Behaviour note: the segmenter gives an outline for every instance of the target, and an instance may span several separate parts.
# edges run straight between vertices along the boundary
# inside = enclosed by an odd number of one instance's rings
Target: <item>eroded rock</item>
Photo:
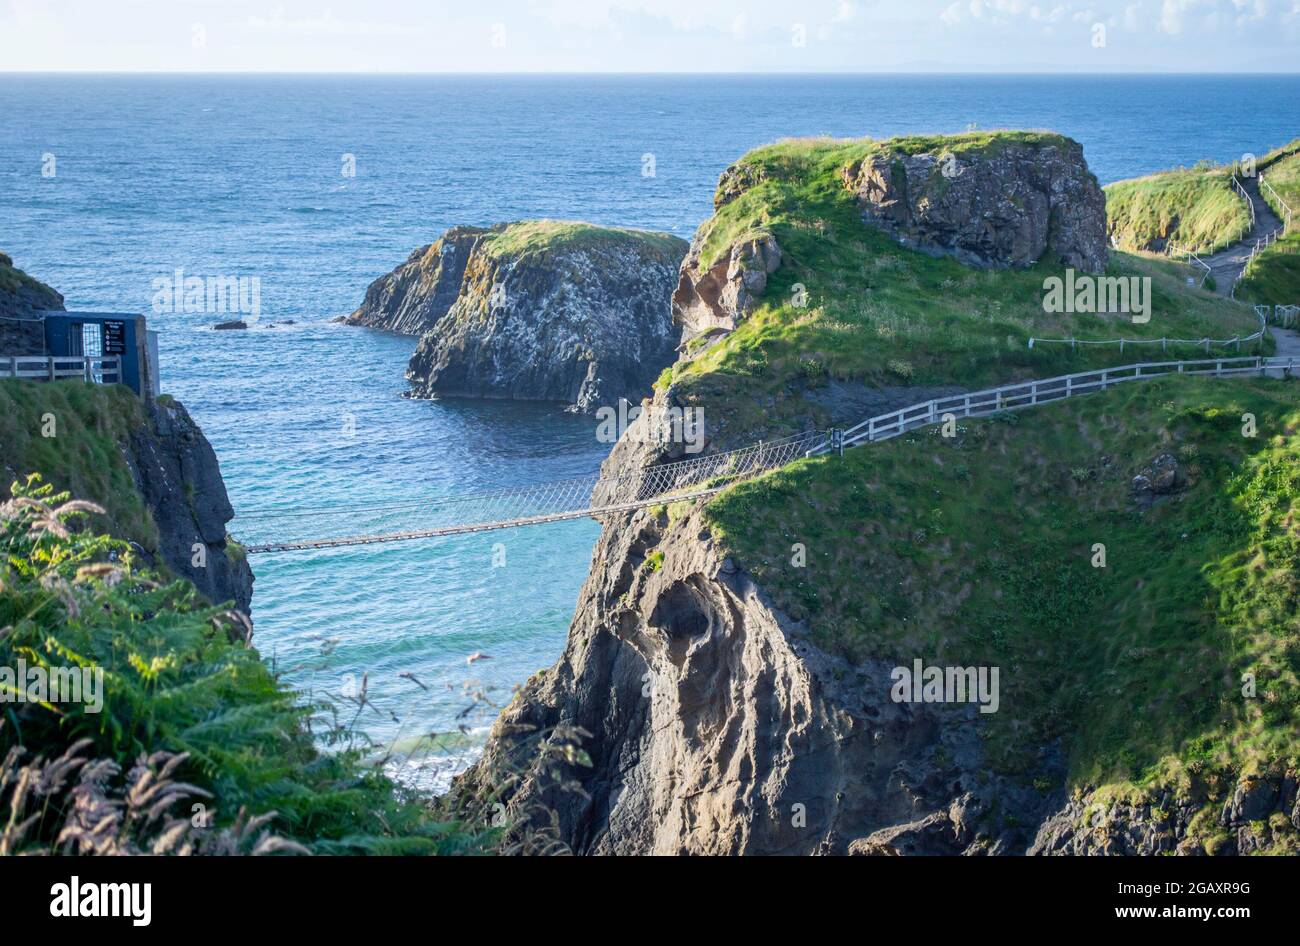
[[[1103,272],[1108,258],[1104,193],[1088,168],[1080,145],[1068,139],[1055,137],[1039,141],[1009,142],[991,147],[958,152],[904,153],[894,150],[848,165],[842,172],[843,183],[856,194],[866,222],[884,229],[904,244],[931,253],[950,255],[969,265],[1000,268],[1026,267],[1045,257],[1086,272]]]

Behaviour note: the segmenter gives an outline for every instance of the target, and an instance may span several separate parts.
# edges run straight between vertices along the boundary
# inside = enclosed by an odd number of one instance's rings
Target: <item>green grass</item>
[[[1002,667],[1002,709],[991,718],[990,746],[997,765],[1012,771],[1030,762],[1026,752],[1059,738],[1067,745],[1073,784],[1137,783],[1297,762],[1300,717],[1300,461],[1300,385],[1293,381],[1171,378],[980,421],[963,421],[956,439],[943,439],[935,427],[833,457],[805,461],[722,493],[704,511],[725,553],[754,574],[780,607],[809,623],[816,644],[849,657]],[[1153,456],[1174,453],[1189,483],[1184,491],[1144,511],[1132,500],[1131,479]],[[1256,672],[1262,698],[1244,701],[1239,691],[1245,671]],[[792,567],[790,548],[797,541],[807,548],[807,568]],[[1255,414],[1258,437],[1242,437],[1242,414]],[[1105,544],[1106,568],[1092,567],[1095,543]]]
[[[1286,145],[1271,152],[1258,162],[1257,169],[1293,210],[1300,213],[1300,137]],[[1268,192],[1264,190],[1265,198],[1279,215],[1283,216],[1281,208],[1272,200]]]
[[[815,138],[789,139],[747,152],[724,176],[714,200],[717,212],[707,225],[709,229],[701,247],[701,265],[708,269],[735,244],[753,236],[768,234],[773,219],[789,219],[788,211],[801,206],[809,207],[839,203],[851,204],[840,175],[843,170],[868,158],[945,152],[967,157],[996,152],[1013,144],[1041,147],[1077,147],[1068,139],[1052,133],[1024,131],[983,131],[949,136],[921,135],[878,140]],[[724,200],[736,187],[744,190],[735,205],[722,206]],[[927,186],[942,187],[946,182],[937,172]]]
[[[1197,168],[1170,171],[1136,179],[1117,182],[1106,187],[1108,227],[1115,246],[1126,251],[1164,251],[1171,242],[1182,250],[1207,253],[1237,241],[1249,230],[1249,210],[1245,202],[1233,189],[1229,168]]]
[[[119,538],[136,542],[151,553],[157,550],[159,536],[151,515],[142,500],[123,451],[133,432],[147,423],[140,399],[122,385],[91,385],[78,380],[52,382],[0,379],[0,459],[13,477],[38,469],[49,483],[76,496],[92,499],[106,510],[105,530]]]
[[[1237,290],[1237,298],[1247,301],[1268,304],[1300,304],[1300,240],[1299,221],[1294,221],[1292,229],[1285,237],[1263,251],[1251,261]],[[1279,197],[1296,213],[1300,213],[1300,138],[1260,160],[1260,169]],[[1261,193],[1277,215],[1285,221],[1284,208],[1272,193],[1261,186]]]
[[[577,248],[633,247],[676,261],[686,254],[687,243],[679,238],[665,233],[627,229],[602,227],[583,222],[550,220],[532,220],[508,224],[485,239],[484,247],[495,256],[517,256],[529,253],[546,253]]]
[[[1300,304],[1300,231],[1294,231],[1259,254],[1249,263],[1236,292],[1236,298],[1246,302],[1276,305]]]
[[[54,292],[50,287],[31,277],[21,270],[14,267],[11,257],[0,251],[0,292],[13,293],[25,285],[50,293]]]
[[[0,761],[14,748],[31,757],[56,758],[80,739],[89,740],[80,757],[114,763],[124,774],[143,757],[159,751],[187,754],[174,778],[209,794],[203,803],[215,832],[232,827],[242,809],[252,816],[275,813],[269,829],[318,853],[455,853],[491,850],[498,832],[444,815],[390,782],[326,704],[304,702],[248,647],[231,641],[228,617],[201,602],[191,585],[134,567],[129,546],[93,531],[100,523],[83,511],[49,512],[65,499],[34,483],[15,487],[27,505],[0,508],[0,666],[97,667],[104,673],[104,704],[97,714],[84,703],[6,703],[0,710]],[[50,853],[66,816],[77,804],[69,793],[53,792],[20,815],[34,814],[34,823],[0,840],[0,849]],[[141,820],[127,826],[121,841],[138,845],[154,838]],[[182,828],[192,817],[188,801],[167,811]],[[52,527],[34,528],[42,519],[75,526],[70,535]],[[332,746],[329,754],[318,750],[318,739]],[[201,831],[193,834],[200,844],[211,835]],[[11,785],[0,777],[0,797]],[[11,793],[5,809],[19,804]]]
[[[733,242],[760,233],[773,235],[783,250],[783,264],[770,278],[760,306],[721,342],[661,376],[659,387],[672,383],[683,402],[703,407],[713,430],[728,429],[754,436],[790,432],[824,422],[824,413],[805,395],[835,378],[883,386],[959,384],[974,388],[1034,376],[1046,376],[1162,355],[1159,349],[1092,348],[1071,352],[1068,346],[1027,347],[1028,337],[1127,338],[1227,338],[1254,333],[1259,326],[1251,311],[1187,284],[1188,267],[1163,259],[1113,253],[1109,275],[1152,278],[1151,321],[1135,325],[1129,316],[1052,314],[1043,311],[1044,279],[1064,273],[1060,266],[1043,262],[1024,270],[979,270],[899,246],[883,233],[863,223],[854,196],[844,185],[842,171],[871,151],[895,147],[936,151],[995,147],[999,133],[943,139],[904,139],[898,142],[799,140],[761,148],[745,156],[722,180],[719,207],[704,233],[703,256],[720,255]],[[795,284],[807,289],[807,306],[794,306]],[[1195,357],[1195,348],[1170,348],[1166,357]],[[1024,132],[1021,136],[1051,144],[1064,139]]]

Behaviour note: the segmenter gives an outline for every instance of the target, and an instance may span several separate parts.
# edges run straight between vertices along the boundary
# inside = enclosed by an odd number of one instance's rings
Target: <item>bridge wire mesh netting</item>
[[[814,431],[721,453],[701,456],[605,475],[598,472],[567,479],[424,499],[330,507],[307,504],[240,511],[232,530],[249,554],[371,544],[437,536],[463,534],[584,517],[632,509],[671,500],[707,495],[738,481],[788,464],[824,442],[826,434]]]

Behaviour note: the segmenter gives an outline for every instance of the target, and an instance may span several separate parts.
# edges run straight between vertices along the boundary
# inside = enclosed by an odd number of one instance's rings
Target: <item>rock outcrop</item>
[[[406,375],[414,396],[496,398],[561,402],[583,413],[647,396],[657,375],[674,360],[678,335],[670,316],[670,296],[687,243],[667,235],[538,220],[485,228],[456,227],[430,246],[417,250],[401,267],[372,284],[362,305],[346,322],[421,336]]]
[[[1060,800],[984,773],[978,715],[892,702],[888,667],[884,664],[854,665],[819,652],[736,564],[720,557],[697,513],[670,523],[666,514],[643,511],[608,524],[597,546],[564,654],[554,668],[531,679],[497,722],[486,754],[463,784],[487,792],[504,788],[514,772],[530,772],[515,792],[506,789],[508,815],[541,830],[551,826],[575,852],[599,854],[770,854],[1023,853],[1033,839],[1032,817],[1014,824],[991,816],[1000,805],[1023,816],[1053,811]],[[591,762],[541,770],[537,761],[563,758],[562,744],[580,729]],[[1061,768],[1049,751],[1043,766]]]
[[[245,556],[228,545],[226,524],[235,517],[213,448],[181,403],[166,398],[144,405],[146,423],[135,429],[123,451],[141,494],[159,531],[158,555],[170,570],[190,580],[202,594],[214,603],[233,601],[236,608],[249,615],[254,578]]]
[[[736,244],[716,262],[708,266],[701,264],[704,231],[700,230],[693,241],[672,297],[674,319],[682,326],[684,338],[691,339],[716,330],[731,331],[755,308],[767,285],[768,278],[781,264],[782,252],[774,237],[769,234],[747,239]]]
[[[1196,825],[1197,812],[1216,797],[1204,783],[1194,784],[1182,794],[1163,788],[1141,798],[1107,801],[1090,792],[1077,792],[1062,809],[1043,822],[1028,854],[1153,856],[1170,854],[1223,856],[1288,851],[1294,843],[1294,831],[1300,831],[1300,798],[1296,797],[1300,772],[1286,771],[1268,775],[1245,775],[1225,788],[1221,814],[1209,824]]]
[[[1019,142],[1008,141],[982,148],[905,153],[891,148],[844,167],[843,181],[857,196],[864,220],[891,233],[904,244],[929,252],[950,255],[969,265],[985,267],[1026,267],[1045,257],[1086,272],[1102,273],[1108,260],[1105,197],[1077,142],[1051,135]]]
[[[371,284],[360,307],[344,319],[346,323],[381,329],[407,335],[420,336],[431,330],[448,313],[459,297],[464,276],[471,254],[490,231],[482,227],[458,226],[448,230],[434,243],[416,249],[403,264]]]
[[[36,314],[43,310],[64,310],[64,299],[58,292],[14,267],[8,254],[0,253],[0,355],[31,355],[42,354],[44,350],[44,330]]]

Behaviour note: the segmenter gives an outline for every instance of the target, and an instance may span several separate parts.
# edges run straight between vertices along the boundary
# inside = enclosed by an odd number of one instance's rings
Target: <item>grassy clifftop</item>
[[[39,292],[56,295],[55,291],[48,286],[15,267],[11,257],[0,251],[0,293],[18,293],[21,289],[26,288]]]
[[[0,380],[0,456],[5,483],[38,470],[48,482],[79,497],[91,498],[105,509],[106,517],[102,524],[106,531],[121,539],[132,541],[153,554],[158,548],[159,532],[138,490],[123,450],[134,431],[147,424],[139,397],[122,385],[90,385],[77,380],[48,383],[8,379]]]
[[[961,422],[950,440],[935,427],[836,457],[807,460],[724,492],[704,510],[717,541],[822,648],[856,661],[868,658],[1002,667],[1003,699],[988,728],[990,757],[998,770],[1033,777],[1035,752],[1059,744],[1069,757],[1069,786],[1131,797],[1160,784],[1199,805],[1195,831],[1209,850],[1221,841],[1218,811],[1242,773],[1294,771],[1300,760],[1293,735],[1300,730],[1300,547],[1295,530],[1300,390],[1293,381],[1171,378],[990,419]],[[1139,325],[1112,316],[1048,314],[1041,307],[1043,279],[1061,271],[1043,263],[1024,271],[982,271],[899,247],[864,225],[836,178],[855,145],[803,142],[755,152],[756,172],[737,193],[722,195],[713,225],[733,237],[755,231],[772,234],[786,252],[755,312],[723,341],[676,365],[670,379],[680,400],[702,406],[711,423],[740,430],[792,430],[818,414],[808,403],[833,380],[892,388],[901,399],[909,386],[950,384],[973,388],[1019,378],[1161,357],[1160,349],[1027,349],[1025,336],[1144,337],[1248,334],[1258,325],[1247,309],[1186,285],[1186,268],[1142,256],[1113,253],[1109,274],[1150,276],[1155,295],[1151,323]],[[1135,492],[1134,477],[1155,467],[1178,470],[1169,493]],[[807,308],[791,303],[797,282],[808,289]],[[1253,674],[1256,696],[1242,696],[1243,674]],[[795,543],[806,548],[806,566],[795,565]],[[1253,415],[1255,437],[1242,434],[1246,414]]]
[[[1108,275],[1151,279],[1151,320],[1135,324],[1129,315],[1053,313],[1044,311],[1045,279],[1065,276],[1062,266],[1043,262],[1024,270],[980,270],[900,246],[884,233],[865,224],[856,200],[843,179],[844,170],[869,151],[911,147],[935,151],[998,147],[999,142],[1027,140],[1050,144],[1064,139],[1032,133],[987,133],[978,135],[884,141],[798,140],[761,148],[744,156],[719,184],[716,212],[700,233],[702,266],[736,242],[758,235],[772,235],[782,248],[782,265],[770,276],[759,306],[722,341],[705,350],[697,346],[660,379],[660,386],[671,383],[681,400],[701,406],[719,422],[752,431],[788,432],[825,420],[815,396],[835,379],[892,387],[956,384],[974,387],[1134,361],[1134,348],[1103,347],[1072,350],[1067,346],[1028,347],[1029,336],[1092,339],[1226,338],[1254,333],[1259,323],[1249,311],[1186,284],[1188,269],[1178,263],[1113,252]],[[1158,344],[1139,357],[1161,358]]]
[[[847,207],[852,203],[844,186],[843,172],[869,158],[891,159],[915,154],[942,153],[969,159],[993,155],[1012,146],[1078,148],[1071,140],[1053,133],[1024,131],[996,131],[945,136],[918,135],[884,139],[793,139],[758,148],[744,155],[721,180],[714,198],[716,213],[708,223],[701,251],[701,264],[707,269],[736,242],[771,232],[771,226],[808,216],[808,211],[829,214],[834,206]],[[938,169],[926,186],[941,189],[948,185]]]
[[[600,249],[610,247],[634,248],[668,258],[680,259],[686,248],[685,241],[666,233],[618,228],[603,227],[579,221],[532,220],[512,223],[490,230],[484,241],[484,248],[493,256],[518,256],[533,253],[551,253],[574,249]]]
[[[1249,229],[1250,219],[1247,203],[1234,191],[1229,168],[1198,167],[1190,169],[1180,169],[1111,184],[1106,187],[1108,228],[1115,246],[1124,251],[1164,251],[1172,244],[1182,249],[1204,254],[1239,240]]]

